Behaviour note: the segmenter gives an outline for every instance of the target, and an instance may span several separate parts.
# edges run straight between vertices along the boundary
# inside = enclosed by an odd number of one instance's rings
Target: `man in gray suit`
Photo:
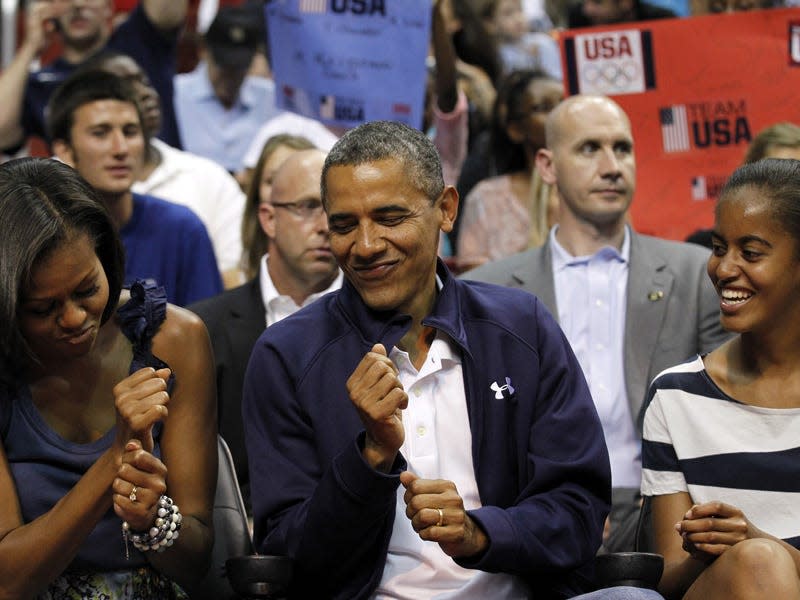
[[[698,353],[707,353],[727,337],[719,322],[719,301],[706,273],[707,250],[695,245],[663,240],[635,233],[627,223],[627,212],[635,190],[635,159],[630,121],[620,106],[607,97],[578,95],[565,100],[549,115],[546,127],[546,147],[537,153],[537,167],[544,181],[557,187],[559,198],[558,222],[543,246],[480,267],[463,275],[467,278],[523,288],[537,295],[558,319],[583,368],[602,422],[610,455],[614,493],[605,547],[611,551],[632,549],[639,502],[641,432],[635,424],[650,381],[664,368],[682,362]]]

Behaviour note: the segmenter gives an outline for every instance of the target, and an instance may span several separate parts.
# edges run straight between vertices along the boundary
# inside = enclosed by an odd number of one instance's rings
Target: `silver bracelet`
[[[129,558],[128,544],[129,540],[135,548],[143,552],[153,550],[160,552],[172,545],[179,536],[182,520],[182,516],[177,505],[167,495],[162,495],[158,501],[158,507],[157,516],[152,527],[147,532],[138,532],[131,530],[127,521],[122,522],[122,532],[126,550],[126,558]]]

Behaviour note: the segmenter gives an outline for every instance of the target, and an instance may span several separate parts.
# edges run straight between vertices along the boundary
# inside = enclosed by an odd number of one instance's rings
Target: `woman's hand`
[[[145,451],[151,452],[154,446],[152,427],[156,422],[165,420],[168,415],[167,405],[169,401],[169,395],[167,391],[167,382],[171,370],[167,368],[156,370],[147,366],[127,377],[115,386],[113,390],[117,415],[117,442],[122,445],[132,438],[140,440]]]
[[[696,559],[706,563],[710,563],[731,547],[740,542],[747,539],[768,537],[760,530],[754,526],[739,508],[717,501],[692,506],[681,521],[675,524],[675,528],[683,539],[683,549]]]
[[[159,459],[143,448],[139,440],[133,439],[127,442],[118,474],[112,485],[114,511],[123,520],[128,522],[131,528],[136,531],[146,531],[154,524],[157,511],[159,498],[166,493],[166,484],[167,468]]]

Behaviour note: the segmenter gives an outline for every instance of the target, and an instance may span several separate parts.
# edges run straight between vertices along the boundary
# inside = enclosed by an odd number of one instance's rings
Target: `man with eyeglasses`
[[[268,252],[264,259],[264,266],[261,270],[262,289],[268,326],[287,316],[327,292],[340,287],[341,276],[328,242],[328,222],[321,202],[319,183],[326,154],[318,149],[296,152],[284,162],[274,176],[270,202],[263,202],[259,208],[259,220],[268,240]]]
[[[209,331],[216,362],[220,433],[230,447],[245,501],[249,511],[249,480],[241,414],[242,385],[251,350],[265,326],[270,326],[323,295],[340,287],[342,278],[328,241],[328,225],[320,195],[320,179],[326,154],[318,149],[294,152],[275,172],[270,198],[259,206],[259,220],[268,240],[268,252],[262,259],[259,276],[244,285],[188,307],[203,319]]]

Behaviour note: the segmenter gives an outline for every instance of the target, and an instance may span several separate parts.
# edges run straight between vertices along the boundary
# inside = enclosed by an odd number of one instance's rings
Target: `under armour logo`
[[[495,398],[499,400],[504,399],[510,399],[514,396],[515,391],[511,384],[511,380],[509,377],[505,377],[505,385],[501,386],[496,382],[493,382],[490,387],[491,390],[495,392]]]

